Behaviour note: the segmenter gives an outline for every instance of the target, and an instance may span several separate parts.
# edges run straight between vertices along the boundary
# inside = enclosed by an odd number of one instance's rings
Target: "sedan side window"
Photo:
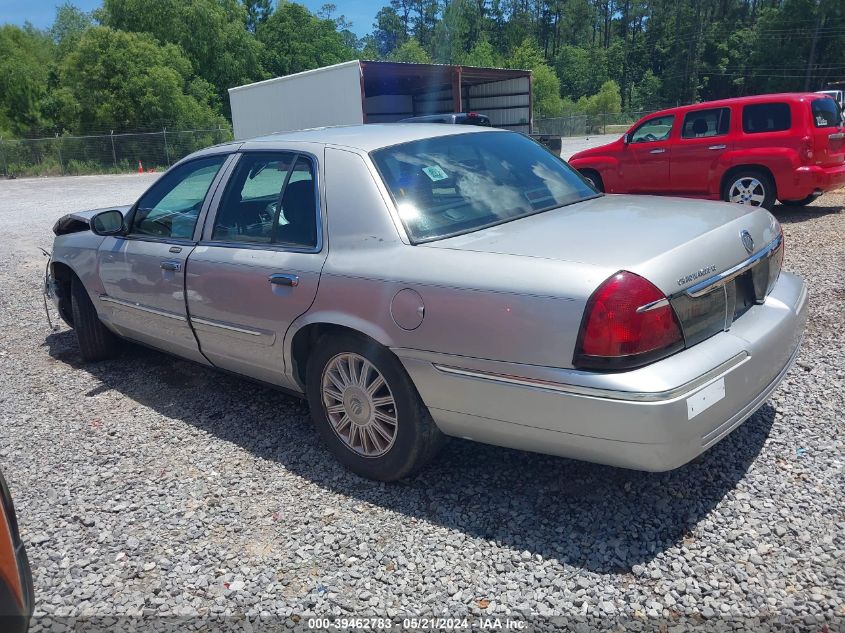
[[[682,139],[699,138],[704,138],[728,134],[729,129],[730,115],[730,108],[714,108],[712,109],[700,110],[689,112],[685,115],[682,131]]]
[[[630,143],[642,143],[660,141],[668,139],[671,132],[674,121],[674,115],[667,115],[648,120],[642,124],[635,130],[631,136]]]
[[[215,221],[211,240],[257,243],[271,243],[274,223],[273,224],[280,195],[287,180],[295,155],[290,153],[258,153],[242,155],[223,195]]]
[[[315,186],[311,161],[306,157],[292,153],[253,153],[242,156],[228,184],[221,201],[212,232],[212,240],[264,244],[283,244],[299,247],[316,247],[317,223]]]
[[[218,155],[188,162],[170,171],[161,178],[138,202],[130,231],[130,235],[162,238],[191,239],[201,207],[211,184],[228,155]]]

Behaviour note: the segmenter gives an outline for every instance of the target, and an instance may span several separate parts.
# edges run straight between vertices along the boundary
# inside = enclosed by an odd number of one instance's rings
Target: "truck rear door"
[[[842,113],[838,103],[831,97],[821,97],[810,102],[812,121],[813,149],[814,163],[824,167],[830,167],[840,165],[845,161],[845,129],[843,125]]]

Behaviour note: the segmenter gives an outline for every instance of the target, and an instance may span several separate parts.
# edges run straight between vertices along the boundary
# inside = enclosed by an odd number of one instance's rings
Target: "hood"
[[[758,250],[777,237],[780,228],[769,212],[754,207],[718,202],[651,196],[606,195],[464,235],[427,243],[425,247],[463,250],[573,262],[598,266],[608,271],[627,270],[646,276],[665,291],[674,291],[692,283],[678,284],[679,279],[704,268],[722,271],[749,257],[740,238],[740,231],[748,230],[755,241],[754,250]]]
[[[594,156],[605,155],[608,151],[623,145],[622,140],[622,136],[619,139],[599,146],[593,147],[576,152],[569,157],[568,161],[576,160],[576,159]]]

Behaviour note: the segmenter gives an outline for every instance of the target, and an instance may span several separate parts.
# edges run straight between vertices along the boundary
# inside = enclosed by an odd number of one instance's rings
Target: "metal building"
[[[493,126],[529,133],[532,126],[532,71],[447,65],[355,60],[348,62],[229,89],[235,139],[241,139],[277,132],[331,125],[394,122],[407,117],[456,112],[477,112],[488,116]]]

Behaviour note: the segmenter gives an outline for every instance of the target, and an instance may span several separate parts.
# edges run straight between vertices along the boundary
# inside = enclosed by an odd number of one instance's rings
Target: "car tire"
[[[324,442],[338,460],[351,471],[365,478],[383,481],[394,481],[415,473],[431,460],[446,439],[437,427],[403,367],[393,354],[376,343],[352,334],[328,334],[319,339],[308,361],[306,372],[306,392],[313,422]]]
[[[597,171],[590,169],[585,169],[580,171],[581,175],[587,180],[600,192],[604,193],[605,191],[603,181],[600,175]]]
[[[781,204],[785,206],[794,207],[803,207],[808,205],[820,196],[811,195],[799,200],[780,200]]]
[[[71,284],[71,307],[73,319],[73,327],[83,359],[88,362],[103,360],[115,356],[119,350],[120,339],[103,325],[99,319],[94,306],[83,284],[78,278],[74,277]]]
[[[771,177],[763,171],[754,169],[741,169],[734,172],[723,182],[722,197],[725,201],[761,207],[770,210],[774,205],[776,198],[775,184]]]

